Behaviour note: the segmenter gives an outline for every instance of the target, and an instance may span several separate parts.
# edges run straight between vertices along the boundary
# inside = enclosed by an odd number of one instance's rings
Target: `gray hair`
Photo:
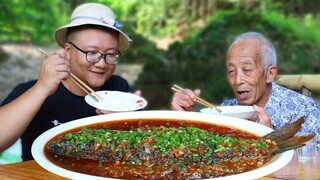
[[[260,52],[261,54],[260,59],[263,66],[264,72],[266,73],[269,66],[278,64],[277,63],[276,55],[276,51],[275,48],[273,44],[268,38],[261,34],[256,32],[248,32],[241,34],[235,38],[230,46],[228,52],[232,46],[243,40],[250,39],[254,39],[258,40],[261,44],[260,48],[261,46]]]

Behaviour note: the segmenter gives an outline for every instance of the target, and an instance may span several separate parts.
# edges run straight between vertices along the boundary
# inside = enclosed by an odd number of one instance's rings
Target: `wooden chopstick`
[[[206,101],[198,97],[197,100],[197,102],[209,108],[213,108],[214,106]],[[176,87],[172,87],[171,89],[176,92],[180,90],[181,89],[174,88]]]
[[[88,86],[84,83],[77,77],[72,73],[69,75],[71,75],[71,79],[75,82],[76,81],[77,83],[76,84],[80,87],[86,92],[89,94],[92,94],[96,97],[102,101],[103,101],[103,99],[99,94],[94,91]],[[89,90],[90,93],[88,93]],[[86,90],[84,90],[85,88]],[[86,91],[87,89],[88,91]]]
[[[219,112],[219,113],[223,111],[219,108],[215,106],[210,103],[199,97],[196,98],[197,102],[209,108],[215,108],[215,110]],[[182,89],[183,89],[183,88],[177,85],[173,85],[173,87],[171,89],[176,92]]]
[[[70,73],[71,77],[70,76],[71,81],[72,81],[85,92],[92,97],[95,101],[99,102],[99,100],[103,101],[103,98],[97,93],[84,83],[77,77],[72,73]],[[38,48],[40,54],[45,58],[49,57],[48,56],[41,48]]]
[[[99,102],[99,99],[91,93],[85,88],[80,84],[73,78],[70,78],[71,82],[72,81],[85,92],[89,95],[97,102]]]

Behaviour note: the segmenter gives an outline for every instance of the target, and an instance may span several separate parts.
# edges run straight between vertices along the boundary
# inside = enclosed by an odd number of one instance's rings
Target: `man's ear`
[[[267,83],[269,83],[273,81],[274,81],[274,80],[277,76],[278,75],[278,71],[277,67],[278,66],[272,65],[268,67],[267,74],[267,80],[266,78]]]
[[[68,59],[70,59],[71,47],[72,46],[68,43],[65,43],[64,46],[66,57]]]

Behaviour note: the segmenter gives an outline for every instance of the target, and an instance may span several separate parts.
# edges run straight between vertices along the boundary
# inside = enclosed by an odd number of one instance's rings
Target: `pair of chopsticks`
[[[99,100],[103,101],[103,98],[97,93],[88,86],[72,73],[70,73],[71,77],[70,76],[71,81],[72,81],[85,92],[89,95],[97,102],[99,102]],[[48,56],[41,48],[38,48],[39,53],[45,58],[49,57]]]
[[[197,102],[205,106],[206,107],[211,108],[215,108],[215,110],[219,112],[219,113],[223,111],[222,110],[208,102],[199,97],[196,98]],[[173,87],[171,87],[172,90],[176,92],[182,89],[183,89],[183,88],[177,85],[173,85]]]

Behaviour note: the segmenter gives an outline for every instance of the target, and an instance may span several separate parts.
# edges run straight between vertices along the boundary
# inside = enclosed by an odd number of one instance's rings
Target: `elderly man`
[[[106,6],[96,3],[88,3],[80,6],[75,9],[68,24],[56,30],[55,35],[55,39],[60,46],[64,48],[64,54],[55,53],[44,60],[39,73],[39,79],[18,85],[9,95],[4,101],[0,110],[1,135],[0,138],[0,151],[8,147],[12,144],[21,136],[22,142],[23,154],[23,161],[33,159],[31,153],[31,146],[34,140],[43,132],[59,124],[67,122],[76,119],[96,115],[96,109],[90,106],[85,102],[84,97],[87,94],[68,77],[71,72],[80,79],[92,89],[96,91],[101,90],[114,90],[128,92],[131,90],[126,80],[118,76],[113,75],[120,53],[127,49],[131,40],[125,33],[120,30],[120,25],[115,19],[113,12]],[[140,95],[139,90],[135,94]]]
[[[236,99],[228,100],[222,103],[222,106],[245,105],[253,105],[257,113],[251,120],[275,129],[279,129],[291,120],[295,121],[299,118],[304,116],[306,120],[298,134],[317,133],[318,138],[320,133],[320,111],[318,106],[314,100],[301,94],[278,85],[273,81],[277,75],[276,56],[276,52],[272,43],[264,36],[255,32],[249,32],[240,35],[233,41],[227,53],[227,60],[226,64],[228,81],[234,92]],[[171,106],[173,110],[191,110],[196,100],[196,96],[200,95],[200,89],[193,91],[187,89],[176,92],[173,96]],[[320,142],[318,139],[317,147],[317,151],[320,152]]]

